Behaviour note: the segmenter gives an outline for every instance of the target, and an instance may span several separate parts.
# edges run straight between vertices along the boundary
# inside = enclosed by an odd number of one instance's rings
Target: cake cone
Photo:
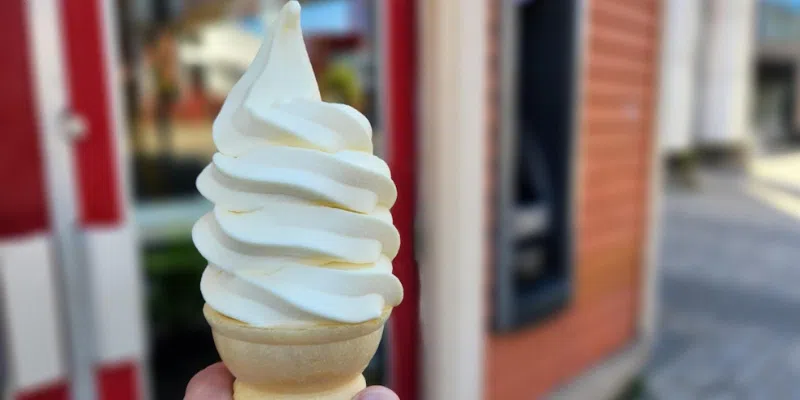
[[[350,400],[367,385],[362,374],[378,347],[382,334],[384,325],[392,310],[387,308],[379,318],[357,324],[344,324],[332,323],[299,328],[264,328],[254,327],[224,316],[206,304],[203,312],[212,330],[215,344],[221,358],[236,379],[234,385],[234,400]]]

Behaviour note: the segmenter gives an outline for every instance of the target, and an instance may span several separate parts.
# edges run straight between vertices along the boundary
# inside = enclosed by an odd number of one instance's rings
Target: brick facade
[[[647,239],[646,218],[648,214],[650,165],[654,125],[658,65],[661,0],[585,0],[587,10],[586,53],[582,60],[585,70],[581,106],[577,219],[574,298],[570,307],[553,318],[520,332],[502,336],[489,335],[487,341],[486,398],[507,400],[538,398],[574,378],[631,342],[636,336],[644,251]],[[496,114],[497,94],[497,49],[499,0],[490,2],[489,98],[488,145],[491,154],[495,154],[498,123]],[[490,181],[488,193],[494,187]]]

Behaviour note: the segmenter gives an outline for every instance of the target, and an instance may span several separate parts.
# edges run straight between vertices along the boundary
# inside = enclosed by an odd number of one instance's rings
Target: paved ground
[[[717,175],[703,175],[701,191],[687,192],[669,189],[664,206],[664,227],[661,258],[663,276],[662,285],[661,336],[646,377],[650,397],[657,399],[800,399],[800,197],[762,185],[752,185],[752,181]]]
[[[797,196],[800,196],[800,152],[796,151],[793,151],[773,156],[760,158],[754,161],[751,166],[751,171],[754,177],[773,187],[787,191]]]

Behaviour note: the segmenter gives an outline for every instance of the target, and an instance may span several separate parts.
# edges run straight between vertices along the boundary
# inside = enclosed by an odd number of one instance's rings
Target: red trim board
[[[388,28],[387,41],[388,110],[387,115],[389,136],[388,161],[398,192],[398,199],[392,209],[393,219],[400,233],[402,245],[394,263],[394,272],[403,284],[405,294],[403,302],[393,312],[390,328],[391,385],[402,400],[414,400],[419,398],[419,346],[420,340],[419,317],[419,277],[414,249],[415,235],[414,222],[416,215],[416,82],[416,2],[407,0],[387,0],[386,11]]]

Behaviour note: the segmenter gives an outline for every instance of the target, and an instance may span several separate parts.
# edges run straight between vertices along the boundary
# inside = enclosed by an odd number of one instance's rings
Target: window
[[[568,302],[571,294],[573,177],[576,164],[574,146],[577,133],[575,97],[577,56],[578,0],[542,2],[524,2],[506,5],[503,18],[511,23],[503,23],[501,74],[501,121],[499,153],[497,214],[494,292],[494,324],[497,331],[510,331],[543,318],[563,308]]]

